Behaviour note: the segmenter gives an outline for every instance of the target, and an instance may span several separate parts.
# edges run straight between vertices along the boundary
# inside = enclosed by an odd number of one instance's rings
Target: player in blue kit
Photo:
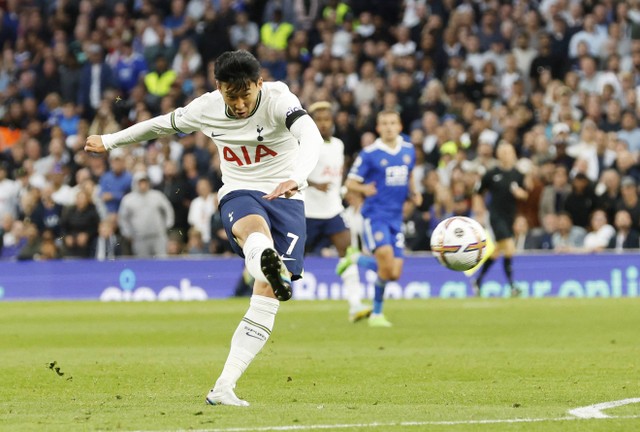
[[[186,106],[169,113],[139,123],[119,132],[102,136],[92,135],[87,138],[85,150],[98,153],[165,135],[200,131],[214,140],[220,154],[223,185],[218,192],[220,211],[224,227],[233,249],[244,258],[247,270],[255,279],[250,305],[232,337],[230,352],[221,374],[205,399],[211,405],[249,406],[247,402],[237,397],[234,391],[236,383],[267,341],[271,333],[280,302],[292,298],[291,281],[301,277],[303,270],[303,256],[306,231],[302,190],[307,186],[307,178],[316,165],[323,140],[314,122],[302,107],[299,100],[284,83],[264,82],[260,74],[261,66],[255,57],[245,50],[222,53],[216,60],[215,77],[218,90],[201,95]]]
[[[361,210],[364,221],[364,247],[373,253],[377,266],[377,279],[375,283],[375,291],[372,314],[369,318],[369,325],[373,327],[388,327],[392,325],[383,314],[383,301],[386,282],[400,279],[403,265],[404,247],[404,236],[401,230],[403,210],[405,200],[410,199],[418,206],[422,203],[422,196],[414,188],[412,172],[415,164],[415,151],[412,144],[404,141],[401,135],[402,126],[399,114],[394,111],[382,111],[377,116],[376,127],[379,137],[374,143],[361,151],[352,167],[345,184],[348,189],[366,196]],[[339,265],[339,269],[352,262],[361,261],[358,253],[347,255]]]

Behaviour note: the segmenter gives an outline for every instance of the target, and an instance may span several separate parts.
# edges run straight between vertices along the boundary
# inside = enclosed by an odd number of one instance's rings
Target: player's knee
[[[388,281],[391,280],[396,280],[400,277],[399,276],[392,266],[386,265],[380,266],[380,264],[377,265],[379,265],[378,270],[378,274],[380,278]]]
[[[265,220],[261,216],[255,215],[249,215],[237,221],[232,227],[232,231],[237,240],[242,244],[248,238],[250,234],[257,232],[262,233],[271,239],[271,234],[268,226]]]
[[[274,298],[276,298],[272,288],[271,287],[268,283],[256,280],[254,281],[253,290],[253,294],[256,295]]]

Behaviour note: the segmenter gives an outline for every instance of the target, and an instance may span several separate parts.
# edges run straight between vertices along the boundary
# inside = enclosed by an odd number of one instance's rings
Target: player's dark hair
[[[215,80],[226,83],[231,91],[237,91],[246,90],[252,82],[257,83],[260,77],[260,73],[261,67],[259,62],[252,54],[245,50],[239,50],[235,51],[229,51],[224,53],[218,57],[215,63]]]

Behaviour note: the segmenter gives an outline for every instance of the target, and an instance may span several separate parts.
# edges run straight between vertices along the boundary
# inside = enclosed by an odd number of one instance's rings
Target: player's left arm
[[[519,176],[517,181],[512,182],[510,186],[511,193],[513,194],[516,199],[521,200],[526,200],[529,195],[528,191],[523,187],[524,183],[524,177]]]
[[[307,179],[317,164],[319,156],[319,149],[323,142],[323,139],[315,123],[302,107],[297,97],[289,92],[285,92],[278,100],[275,110],[274,115],[280,118],[284,118],[285,124],[287,128],[297,140],[299,145],[298,157],[294,165],[294,169],[289,179],[279,184],[271,193],[263,197],[269,200],[273,200],[283,195],[288,199],[298,191],[307,187]]]

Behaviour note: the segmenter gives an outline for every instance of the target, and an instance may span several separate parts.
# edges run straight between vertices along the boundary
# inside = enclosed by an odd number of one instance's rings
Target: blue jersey
[[[398,145],[393,149],[383,143],[378,139],[371,145],[363,149],[358,156],[347,177],[360,181],[365,184],[374,182],[377,190],[376,194],[365,199],[361,212],[364,218],[379,220],[385,220],[393,224],[401,224],[403,205],[408,196],[410,175],[415,163],[415,151],[413,145],[398,137]]]

